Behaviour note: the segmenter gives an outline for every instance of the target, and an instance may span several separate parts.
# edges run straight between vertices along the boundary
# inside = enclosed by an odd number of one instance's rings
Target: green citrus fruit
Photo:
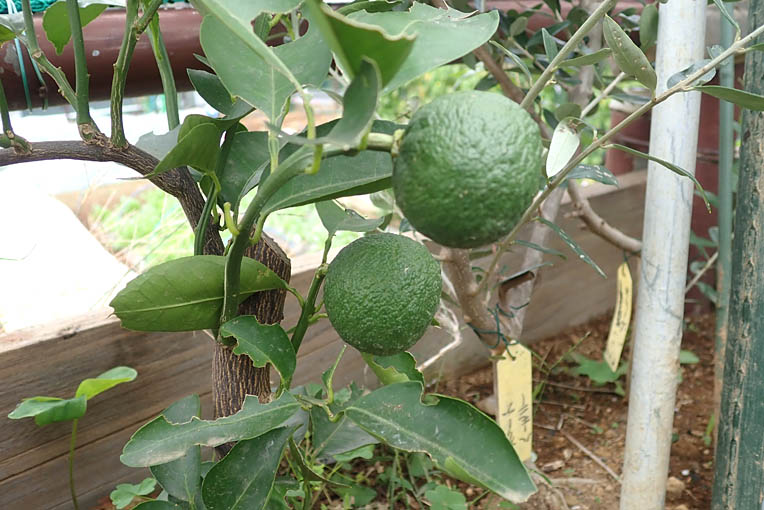
[[[417,111],[406,128],[395,163],[392,181],[397,203],[413,227],[440,244],[451,247],[470,248],[494,242],[510,232],[530,204],[539,187],[542,145],[539,128],[528,113],[515,103],[500,94],[478,91],[465,91],[439,97]]]
[[[329,266],[325,281],[324,294],[325,307],[330,320],[340,337],[347,343],[363,352],[385,356],[407,350],[423,336],[438,307],[441,291],[441,277],[439,264],[424,246],[406,237],[382,232],[361,238],[343,248]]]

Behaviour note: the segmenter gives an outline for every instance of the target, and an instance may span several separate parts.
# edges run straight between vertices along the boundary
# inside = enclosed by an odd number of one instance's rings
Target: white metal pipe
[[[620,506],[621,510],[663,510],[669,461],[681,342],[693,191],[693,183],[688,179],[677,175],[651,161],[648,166],[648,176],[643,229],[643,241],[635,323],[635,337],[630,384],[628,418]],[[664,90],[669,77],[703,58],[706,15],[706,0],[672,0],[660,5],[660,11],[656,58],[658,93]],[[650,154],[669,161],[694,174],[695,169],[700,105],[700,92],[675,94],[652,111]]]

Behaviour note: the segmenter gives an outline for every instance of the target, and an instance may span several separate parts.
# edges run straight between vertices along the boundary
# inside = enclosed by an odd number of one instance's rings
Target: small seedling
[[[626,395],[620,381],[620,378],[626,374],[628,370],[628,364],[623,362],[619,366],[617,370],[613,372],[605,361],[597,361],[590,359],[579,353],[571,352],[570,356],[578,365],[571,370],[572,375],[582,375],[586,376],[597,386],[601,386],[610,383],[615,383],[615,393],[621,396]]]
[[[117,485],[115,490],[110,493],[110,498],[114,506],[119,510],[123,509],[132,503],[135,498],[143,499],[154,491],[156,486],[156,480],[150,477],[145,479],[139,484],[132,484],[126,483]]]
[[[137,375],[137,371],[130,367],[120,366],[111,369],[94,378],[85,379],[79,385],[73,398],[65,399],[56,397],[40,396],[23,399],[8,416],[11,419],[34,418],[36,425],[43,426],[53,423],[71,421],[72,427],[68,460],[69,466],[69,483],[74,510],[79,510],[74,481],[74,456],[78,421],[85,415],[87,408],[87,401],[99,394],[117,385],[134,380]]]

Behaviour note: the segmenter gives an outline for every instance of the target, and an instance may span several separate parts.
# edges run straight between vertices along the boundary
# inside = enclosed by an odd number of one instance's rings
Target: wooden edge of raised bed
[[[94,398],[79,425],[76,476],[82,509],[92,508],[119,483],[139,481],[147,472],[128,468],[119,463],[119,453],[131,434],[170,403],[193,392],[202,395],[204,408],[209,411],[211,342],[205,333],[141,333],[124,330],[106,309],[70,322],[28,329],[0,336],[0,413],[0,508],[64,509],[70,507],[66,470],[69,424],[54,424],[38,429],[31,420],[16,421],[5,418],[21,398],[38,395],[71,396],[80,380],[121,364],[137,368],[139,378]],[[566,260],[550,259],[554,265],[545,269],[528,311],[523,340],[529,342],[549,336],[571,325],[580,324],[611,309],[615,298],[615,278],[603,279],[572,253]],[[459,342],[442,329],[432,328],[413,350],[420,363],[426,361],[429,375],[457,376],[487,363],[486,350],[464,324],[456,326],[462,337]],[[641,172],[621,178],[621,187],[601,194],[599,185],[587,190],[594,207],[607,221],[635,237],[641,233],[645,175]],[[300,353],[295,385],[318,380],[322,371],[334,360],[342,344],[327,320],[312,327]],[[623,253],[582,228],[579,220],[570,216],[570,205],[565,205],[558,223],[611,276],[623,259]],[[353,380],[370,387],[376,383],[355,350],[347,350],[334,381],[339,387]],[[295,260],[292,284],[306,293],[316,262]],[[286,328],[297,320],[298,304],[289,298],[285,308]],[[557,238],[551,247],[570,253]],[[505,263],[517,265],[511,253]],[[562,298],[573,294],[575,299]]]

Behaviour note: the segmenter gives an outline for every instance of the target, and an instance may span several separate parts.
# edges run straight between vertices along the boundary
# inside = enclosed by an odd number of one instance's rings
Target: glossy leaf
[[[558,235],[576,254],[578,258],[590,265],[599,274],[604,278],[607,277],[605,273],[583,249],[563,230],[557,225],[543,218],[539,217],[537,220],[546,225],[558,234]]]
[[[705,59],[691,65],[685,69],[671,76],[667,81],[667,88],[670,88],[689,77],[710,62],[710,59]],[[714,67],[696,80],[688,85],[690,86],[697,85],[701,85],[713,79],[716,73],[716,69]]]
[[[426,452],[440,468],[446,470],[450,474],[480,485],[511,501],[523,502],[535,491],[535,487],[522,463],[503,432],[495,422],[466,402],[451,397],[430,395],[428,401],[437,400],[431,405],[422,403],[422,385],[416,381],[385,386],[355,401],[346,408],[345,414],[362,428],[396,448],[411,452]],[[464,438],[479,438],[479,441],[465,441]]]
[[[372,231],[381,225],[385,218],[366,219],[351,209],[344,209],[334,202],[330,200],[316,203],[315,206],[323,225],[332,237],[337,231],[368,232]]]
[[[677,174],[681,176],[686,177],[692,181],[703,199],[709,212],[711,211],[711,207],[705,192],[702,186],[695,176],[680,167],[662,159],[623,145],[617,144],[611,144],[607,147],[615,148],[633,155],[644,158],[657,163]]]
[[[200,502],[201,478],[201,447],[192,445],[183,456],[170,462],[152,466],[150,468],[152,474],[169,495],[180,500],[192,503]],[[196,395],[190,395],[170,405],[162,414],[170,424],[180,424],[190,422],[194,417],[199,418],[201,411],[200,398]]]
[[[650,63],[645,55],[613,19],[605,15],[603,22],[603,34],[608,45],[611,49],[617,65],[625,73],[636,78],[641,83],[653,92],[656,88],[657,82],[656,74]]]
[[[247,395],[240,411],[233,415],[215,420],[201,420],[197,418],[182,424],[171,424],[165,417],[161,415],[143,426],[135,432],[124,448],[120,459],[123,464],[132,467],[145,467],[169,462],[182,457],[191,448],[196,445],[214,447],[229,442],[240,441],[257,437],[279,426],[296,413],[301,405],[286,391],[279,399],[266,404],[261,404],[256,396]]]
[[[562,121],[557,124],[552,137],[546,161],[546,173],[547,177],[551,178],[558,174],[568,163],[576,152],[580,143],[579,137],[575,129],[570,122]]]
[[[337,156],[323,160],[319,172],[314,175],[300,175],[292,179],[279,189],[266,204],[263,212],[267,214],[285,208],[347,196],[370,193],[391,187],[392,169],[392,159],[389,153],[374,151],[363,151],[355,156]],[[375,121],[372,127],[373,132],[392,134],[399,127],[395,123],[384,121]],[[327,123],[317,129],[318,134],[322,137],[322,131],[327,132],[335,124]]]
[[[223,301],[225,256],[202,255],[182,258],[166,262],[153,267],[127,284],[110,303],[124,328],[142,331],[193,331],[218,327]],[[285,284],[273,271],[251,258],[246,257],[242,260],[240,302],[257,291],[284,288]]]
[[[220,331],[221,337],[232,336],[238,340],[233,352],[237,355],[248,355],[255,367],[263,367],[270,362],[280,375],[284,386],[289,388],[296,364],[296,356],[294,348],[284,329],[279,324],[267,325],[260,324],[254,316],[239,316],[221,325]]]
[[[745,108],[756,111],[764,111],[764,96],[759,95],[737,89],[713,85],[696,86],[693,90],[698,90],[712,96],[732,103]]]
[[[140,504],[133,508],[133,510],[186,510],[186,508],[182,507],[178,504],[167,501],[157,500],[152,500]]]
[[[251,106],[240,99],[234,99],[216,75],[203,70],[191,69],[187,69],[187,73],[194,88],[207,103],[218,111],[229,117],[238,117],[252,110]]]
[[[546,56],[550,63],[557,55],[560,52],[554,39],[545,28],[541,28],[543,43]]]
[[[642,50],[646,50],[653,46],[657,40],[659,14],[658,13],[657,2],[645,5],[640,16],[639,27],[640,43]]]
[[[366,353],[362,353],[362,357],[378,378],[383,385],[386,385],[411,381],[417,381],[424,384],[424,376],[416,367],[416,362],[413,356],[407,352],[402,352],[397,354],[389,356],[377,356]]]
[[[203,123],[194,127],[186,134],[180,138],[177,145],[159,162],[154,170],[149,176],[159,175],[169,170],[182,166],[191,166],[203,172],[214,172],[215,170],[220,150],[220,140],[222,133],[218,127],[211,123]]]
[[[331,59],[331,53],[319,33],[312,25],[306,34],[293,42],[270,48],[253,32],[251,22],[269,2],[246,0],[196,0],[210,11],[201,24],[200,38],[206,57],[219,78],[232,95],[263,111],[272,122],[282,113],[288,99],[296,90],[296,85],[312,84],[318,87],[327,75]],[[270,2],[278,5],[283,2]]]
[[[589,179],[608,185],[619,186],[617,178],[605,167],[601,165],[594,165],[582,164],[577,166],[567,175],[566,179]]]
[[[396,0],[392,1],[386,0],[360,0],[345,5],[336,10],[339,13],[346,16],[354,12],[362,10],[369,12],[385,12],[393,10],[397,6],[401,4],[401,1]]]
[[[202,493],[207,510],[260,510],[265,507],[274,483],[280,461],[288,440],[294,431],[294,428],[282,427],[270,431],[258,437],[238,442],[229,453],[209,471],[203,482]]]
[[[382,84],[387,85],[397,73],[413,48],[415,37],[401,32],[389,33],[377,26],[361,23],[334,11],[319,0],[307,0],[306,4],[324,38],[328,43],[338,63],[348,77],[354,79],[362,70],[363,62],[368,59],[374,62],[378,67]]]
[[[343,115],[331,131],[327,141],[340,146],[347,150],[359,146],[364,136],[369,132],[374,118],[380,91],[382,85],[380,71],[375,62],[364,59],[361,64],[360,68],[345,92],[343,99]]]
[[[225,203],[237,204],[244,191],[250,183],[256,185],[259,181],[258,170],[261,175],[264,169],[263,165],[270,162],[270,157],[268,145],[268,133],[264,131],[242,131],[234,134],[233,139],[226,155],[225,161],[218,175],[221,185],[221,197]]]
[[[60,55],[65,47],[68,43],[71,37],[70,25],[65,0],[55,2],[44,11],[42,25],[47,38],[53,45],[57,54]],[[109,5],[115,5],[115,2],[110,2],[87,0],[78,0],[81,26],[84,27],[99,16]]]
[[[177,144],[180,125],[165,133],[159,135],[149,132],[141,135],[136,144],[138,148],[150,154],[159,160],[163,159]]]
[[[115,489],[110,494],[110,498],[113,505],[119,510],[120,510],[128,506],[136,497],[149,495],[153,492],[157,481],[152,478],[146,478],[139,484],[132,484],[128,483],[118,484]]]
[[[493,36],[498,26],[499,18],[497,10],[475,16],[452,9],[440,9],[415,1],[409,11],[398,11],[373,13],[365,11],[356,12],[348,16],[351,20],[380,27],[388,34],[403,34],[416,37],[412,49],[405,61],[391,81],[385,83],[384,91],[393,90],[428,71],[462,57],[488,41]]]
[[[330,421],[326,412],[318,406],[310,408],[310,413],[314,451],[318,457],[323,459],[351,451],[366,445],[379,443],[378,439],[370,435],[343,414],[334,422]]]
[[[101,374],[95,378],[89,378],[82,381],[79,385],[75,395],[77,397],[84,396],[88,400],[109,389],[122,383],[132,381],[137,377],[137,371],[130,367],[120,366],[111,369]]]
[[[516,55],[493,40],[488,42],[499,49],[517,65],[526,77],[529,83],[532,83],[532,77],[528,68],[524,62]]]
[[[30,417],[34,417],[36,425],[41,426],[47,425],[52,423],[68,421],[81,418],[85,414],[87,407],[87,399],[84,395],[78,397],[67,399],[52,397],[39,396],[25,399],[7,416],[11,419],[18,419]]]
[[[612,54],[612,50],[609,48],[603,48],[594,52],[576,57],[565,60],[560,64],[563,66],[570,66],[581,67],[598,63],[607,58]]]

